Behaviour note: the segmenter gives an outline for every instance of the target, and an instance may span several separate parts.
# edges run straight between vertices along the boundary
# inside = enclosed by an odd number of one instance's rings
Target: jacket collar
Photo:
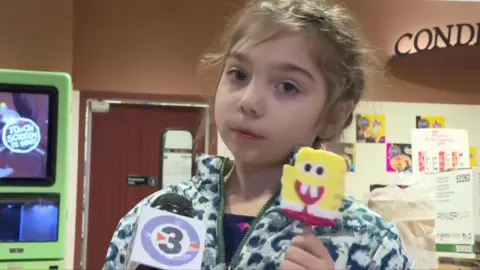
[[[220,187],[219,182],[222,178],[220,172],[226,173],[224,168],[222,172],[222,167],[225,167],[229,164],[233,164],[233,161],[229,159],[224,157],[199,153],[196,158],[196,173],[192,180],[195,187],[199,193],[209,199],[214,199],[220,196]]]

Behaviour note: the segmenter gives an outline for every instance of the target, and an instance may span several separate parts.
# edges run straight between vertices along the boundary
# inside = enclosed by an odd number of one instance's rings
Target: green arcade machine
[[[0,270],[17,270],[24,269],[35,270],[64,269],[63,262],[65,255],[67,207],[69,130],[70,101],[72,88],[70,75],[62,73],[4,70],[0,70]]]

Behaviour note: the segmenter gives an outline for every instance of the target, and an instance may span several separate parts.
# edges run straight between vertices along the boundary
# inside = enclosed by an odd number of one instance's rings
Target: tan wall
[[[17,0],[15,1],[2,1],[0,8],[0,68],[23,69],[57,71],[72,72],[72,57],[73,35],[72,31],[73,17],[73,0],[50,0],[46,1],[24,0]]]
[[[227,15],[241,5],[242,0],[230,0],[190,1],[186,6],[184,1],[169,1],[147,0],[139,1],[53,0],[46,1],[18,0],[4,3],[0,12],[0,68],[11,68],[66,71],[73,75],[75,88],[83,90],[185,95],[194,94],[209,95],[214,85],[213,75],[207,73],[199,77],[197,70],[198,59],[214,42],[221,33]],[[349,0],[348,5],[364,23],[367,36],[383,57],[392,52],[394,42],[402,33],[436,25],[474,21],[480,7],[479,3],[450,3],[421,0],[369,0],[355,1]],[[457,103],[480,103],[479,82],[460,80],[452,82],[464,84],[471,89],[470,93],[455,93],[417,85],[393,79],[376,85],[367,92],[366,98],[376,100]]]
[[[111,1],[83,0],[75,2],[74,39],[74,66],[75,84],[78,89],[86,89],[110,91],[179,94],[211,94],[212,86],[207,85],[205,77],[197,78],[198,58],[212,45],[214,40],[222,31],[226,14],[235,9],[234,1],[211,0],[207,1],[164,1],[152,0],[132,1]]]

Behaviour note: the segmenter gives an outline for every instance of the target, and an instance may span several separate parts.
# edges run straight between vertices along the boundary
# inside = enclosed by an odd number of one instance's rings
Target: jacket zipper
[[[217,216],[218,220],[217,225],[217,236],[219,243],[219,250],[220,262],[226,265],[225,250],[224,232],[223,230],[224,226],[223,222],[224,220],[224,208],[225,204],[224,197],[224,180],[223,178],[225,166],[226,161],[223,161],[220,168],[220,182],[219,180],[220,188],[221,203]],[[236,250],[232,258],[229,269],[235,269],[238,263],[238,258],[241,251],[247,240],[253,232],[257,224],[263,217],[266,212],[276,200],[279,195],[280,195],[281,189],[278,190],[267,202],[253,221]]]
[[[220,259],[220,263],[226,264],[225,251],[224,234],[223,230],[224,224],[223,226],[224,218],[224,192],[223,188],[224,184],[223,185],[224,179],[224,172],[227,160],[223,160],[221,165],[220,168],[219,175],[220,173],[219,181],[220,189],[219,187],[220,194],[220,198],[221,200],[219,209],[217,215],[218,222],[217,223],[217,240],[219,244],[219,251],[218,249]]]
[[[257,224],[264,216],[264,215],[280,194],[280,188],[267,202],[262,208],[258,215],[257,216],[253,221],[251,225],[245,234],[243,238],[233,256],[231,262],[232,269],[236,269],[235,268],[239,262],[238,261],[240,253],[247,240],[253,232]]]

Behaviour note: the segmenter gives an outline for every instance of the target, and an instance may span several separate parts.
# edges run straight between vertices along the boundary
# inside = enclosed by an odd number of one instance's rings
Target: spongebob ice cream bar
[[[322,150],[318,150],[308,147],[304,147],[299,149],[293,159],[292,164],[284,165],[282,178],[281,207],[282,211],[290,217],[297,220],[301,220],[310,225],[321,226],[331,226],[335,225],[335,221],[340,215],[340,210],[344,196],[345,190],[345,182],[346,166],[344,158],[331,152]]]

